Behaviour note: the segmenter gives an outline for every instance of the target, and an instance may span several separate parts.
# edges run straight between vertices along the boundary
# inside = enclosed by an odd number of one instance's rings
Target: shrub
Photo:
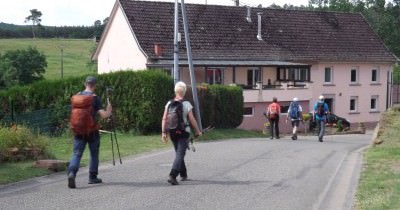
[[[12,160],[35,159],[46,154],[46,149],[48,145],[48,142],[46,138],[42,136],[34,134],[25,126],[15,126],[10,127],[0,127],[0,161],[7,160]]]
[[[211,85],[206,85],[204,84],[198,87],[198,93],[201,113],[202,123],[204,126],[208,126],[212,125],[218,128],[235,128],[240,125],[243,119],[243,108],[244,106],[242,89],[237,86]],[[191,89],[189,87],[186,97],[187,101],[188,99],[193,104]]]
[[[104,104],[106,100],[106,87],[112,87],[113,89],[110,95],[117,128],[124,131],[133,131],[146,134],[152,132],[160,131],[161,128],[160,123],[166,102],[172,98],[174,94],[172,78],[159,71],[152,70],[150,71],[127,71],[98,75],[96,94],[102,98]],[[52,81],[41,81],[32,85],[23,87],[19,86],[11,88],[7,91],[0,92],[0,105],[6,114],[10,114],[10,100],[13,101],[15,113],[20,113],[29,112],[42,109],[51,109],[49,116],[41,115],[43,121],[47,120],[56,126],[56,130],[64,129],[68,127],[70,108],[70,97],[74,94],[83,89],[84,76],[80,77],[70,78],[62,80]],[[243,97],[241,87],[214,85],[202,85],[198,88],[203,126],[213,125],[220,128],[235,128],[242,122],[243,114]],[[192,99],[191,90],[188,90],[187,98]],[[107,129],[107,123],[103,121],[102,123],[105,129]]]

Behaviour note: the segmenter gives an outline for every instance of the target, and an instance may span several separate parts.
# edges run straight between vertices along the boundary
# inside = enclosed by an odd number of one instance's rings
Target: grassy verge
[[[120,148],[121,156],[126,156],[138,154],[145,152],[153,151],[158,149],[171,147],[160,142],[160,135],[140,136],[134,136],[130,134],[118,134],[118,140]],[[7,163],[0,163],[0,184],[4,184],[23,180],[34,177],[50,174],[49,170],[34,168],[32,165],[33,161],[25,161],[27,162]],[[72,152],[72,137],[61,137],[59,138],[54,138],[50,139],[50,144],[48,150],[55,159],[64,160],[68,161],[70,159]],[[199,140],[209,140],[226,139],[239,138],[262,137],[261,133],[236,129],[219,129],[208,132],[208,133]],[[109,135],[102,135],[101,139],[100,154],[100,161],[108,161],[112,159],[111,144]],[[89,151],[85,151],[80,165],[84,166],[88,164],[89,158]]]
[[[61,54],[60,49],[63,48],[64,54],[64,77],[68,77],[93,73],[93,72],[87,65],[90,60],[91,55],[90,50],[94,48],[95,44],[93,40],[83,39],[0,39],[0,53],[2,54],[9,50],[24,49],[30,46],[35,47],[41,52],[45,53],[48,64],[45,75],[44,75],[46,79],[57,79],[61,78]]]
[[[390,111],[384,114],[381,127],[378,138],[383,141],[381,144],[369,148],[364,155],[364,169],[362,173],[356,197],[357,197],[356,209],[363,210],[371,210],[400,209],[400,111]]]

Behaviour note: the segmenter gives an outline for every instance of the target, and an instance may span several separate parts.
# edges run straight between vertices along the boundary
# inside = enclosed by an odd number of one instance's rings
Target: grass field
[[[390,111],[384,114],[383,124],[378,138],[383,142],[380,144],[369,148],[364,155],[364,169],[361,175],[360,181],[356,197],[357,197],[356,209],[363,210],[383,210],[400,209],[400,111]]]
[[[90,73],[95,71],[90,69],[87,65],[90,61],[90,51],[95,47],[95,43],[91,40],[77,39],[34,39],[0,39],[0,52],[2,55],[5,51],[19,49],[25,49],[30,46],[35,47],[41,52],[43,52],[46,56],[48,64],[45,75],[45,79],[57,79],[61,78],[61,55],[60,48],[63,48],[64,54],[64,77],[76,76]]]
[[[129,134],[117,134],[121,155],[126,156],[138,154],[164,148],[170,148],[171,144],[165,144],[160,141],[161,135],[140,136],[136,136]],[[0,163],[0,184],[12,183],[34,177],[50,174],[49,170],[39,169],[32,167],[33,161],[25,161],[27,162],[9,163]],[[238,129],[216,129],[204,135],[201,140],[231,139],[234,138],[264,137],[262,133],[257,132],[240,130]],[[69,161],[72,153],[72,137],[62,137],[58,138],[54,138],[50,139],[49,152],[56,159]],[[109,135],[102,135],[101,139],[100,154],[100,161],[107,161],[112,160],[111,144]],[[89,151],[87,151],[83,154],[81,165],[86,166],[89,160]]]

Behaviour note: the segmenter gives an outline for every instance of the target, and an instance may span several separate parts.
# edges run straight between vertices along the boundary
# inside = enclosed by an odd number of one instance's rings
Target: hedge
[[[146,134],[152,132],[160,131],[161,118],[163,113],[166,102],[173,97],[173,81],[171,77],[159,71],[152,70],[150,71],[125,71],[107,74],[98,75],[96,94],[102,98],[104,107],[106,99],[106,87],[113,87],[111,98],[116,125],[119,130],[129,131],[133,130],[137,132]],[[20,86],[11,88],[6,91],[0,91],[0,105],[4,113],[10,115],[10,101],[13,101],[15,113],[22,113],[44,109],[51,109],[50,119],[52,123],[62,127],[68,125],[68,121],[70,109],[65,107],[70,104],[70,97],[80,91],[84,88],[83,83],[85,76],[81,76],[62,80],[49,80],[41,81],[29,86]],[[243,102],[242,89],[239,87],[216,85],[202,85],[198,88],[202,119],[205,126],[211,125],[221,128],[235,128],[242,122],[243,114]],[[187,98],[191,98],[191,92],[189,88]],[[103,125],[107,128],[107,123],[103,121]]]
[[[243,110],[244,104],[242,88],[237,86],[212,85],[208,85],[202,84],[198,89],[199,100],[201,113],[202,122],[203,126],[213,126],[217,128],[235,128],[240,125],[243,119]],[[185,98],[193,103],[191,89],[189,89]]]

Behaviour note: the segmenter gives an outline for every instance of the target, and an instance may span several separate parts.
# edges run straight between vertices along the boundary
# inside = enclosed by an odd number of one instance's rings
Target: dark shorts
[[[292,122],[291,120],[292,127],[296,127],[294,126],[299,127],[300,120],[293,120]]]

